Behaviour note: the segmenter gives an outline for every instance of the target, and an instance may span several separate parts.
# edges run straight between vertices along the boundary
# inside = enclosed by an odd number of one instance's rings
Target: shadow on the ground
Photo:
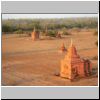
[[[91,79],[91,78],[97,78],[98,77],[98,68],[92,68],[92,73],[89,75],[85,77],[78,77],[78,76],[74,80],[70,80],[71,82],[77,82],[77,81],[80,81],[81,79]],[[54,76],[56,76],[56,77],[60,77],[60,72],[56,72],[54,73]],[[63,79],[67,79],[67,78],[63,78]],[[68,80],[69,80],[69,79]]]

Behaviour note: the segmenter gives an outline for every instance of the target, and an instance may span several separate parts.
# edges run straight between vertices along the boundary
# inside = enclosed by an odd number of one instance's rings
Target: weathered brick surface
[[[92,66],[90,61],[88,60],[87,60],[80,58],[80,57],[77,53],[77,51],[74,45],[71,43],[70,47],[68,49],[67,54],[66,54],[64,59],[62,60],[61,61],[61,67],[60,76],[66,78],[73,80],[74,79],[78,76],[81,77],[86,77],[86,76],[91,74],[92,70]]]

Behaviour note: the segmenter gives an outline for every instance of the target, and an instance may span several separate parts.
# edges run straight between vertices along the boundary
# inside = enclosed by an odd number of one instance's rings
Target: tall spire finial
[[[71,37],[71,47],[73,45],[73,41]]]

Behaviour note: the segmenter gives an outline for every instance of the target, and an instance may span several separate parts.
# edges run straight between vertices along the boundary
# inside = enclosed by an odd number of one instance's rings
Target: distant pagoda
[[[62,45],[59,51],[62,52],[66,52],[67,50],[63,42]]]
[[[32,39],[34,40],[38,40],[39,38],[39,33],[40,32],[36,31],[35,26],[34,29],[32,33],[31,34]]]
[[[67,55],[64,56],[66,57],[62,60],[61,61],[61,67],[60,76],[66,78],[70,79],[71,80],[75,79],[77,76],[82,77],[83,77],[87,76],[91,74],[92,70],[91,62],[89,60],[81,59],[79,55],[78,55],[75,47],[72,42],[72,41],[71,39],[71,44],[69,48],[68,47]]]

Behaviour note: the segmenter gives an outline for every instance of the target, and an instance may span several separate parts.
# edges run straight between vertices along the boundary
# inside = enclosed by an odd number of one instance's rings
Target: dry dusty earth
[[[34,41],[29,37],[19,37],[12,35],[2,35],[2,85],[5,86],[97,86],[98,84],[98,60],[92,58],[98,55],[98,49],[96,45],[95,44],[96,39],[97,41],[97,36],[94,36],[92,33],[94,32],[80,32],[79,34],[75,34],[67,36],[61,39],[53,39],[49,40],[45,39],[43,40]],[[60,54],[59,49],[61,46],[62,42],[64,42],[67,48],[70,44],[70,39],[73,38],[74,45],[76,46],[77,50],[77,51],[81,57],[88,58],[91,60],[93,69],[93,75],[90,76],[85,78],[78,79],[72,82],[70,80],[59,77],[58,72],[59,74],[60,68],[60,63],[61,59],[63,59],[66,53],[61,53]]]

